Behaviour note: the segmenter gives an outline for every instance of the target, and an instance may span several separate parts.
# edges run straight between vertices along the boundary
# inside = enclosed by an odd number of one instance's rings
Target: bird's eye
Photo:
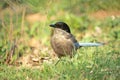
[[[60,24],[56,24],[55,23],[56,27],[61,27],[61,25]]]

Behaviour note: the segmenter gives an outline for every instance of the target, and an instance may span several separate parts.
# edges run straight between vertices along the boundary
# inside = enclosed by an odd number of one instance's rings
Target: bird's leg
[[[55,66],[59,63],[61,59],[59,59],[55,64]]]

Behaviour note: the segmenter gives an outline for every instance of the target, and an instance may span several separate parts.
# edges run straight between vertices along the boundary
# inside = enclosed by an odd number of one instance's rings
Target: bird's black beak
[[[55,27],[55,24],[50,24],[49,26],[51,27]]]

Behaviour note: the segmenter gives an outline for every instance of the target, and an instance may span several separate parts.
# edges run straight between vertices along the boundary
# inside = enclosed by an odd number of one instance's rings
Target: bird
[[[81,47],[90,46],[100,46],[104,44],[102,43],[89,43],[91,42],[85,43],[81,43],[76,40],[74,36],[71,32],[70,27],[64,22],[57,22],[53,24],[48,25],[53,28],[53,34],[52,34],[50,42],[52,47],[54,51],[60,59],[61,57],[65,56],[69,56],[72,57],[75,53],[77,50],[78,49]]]

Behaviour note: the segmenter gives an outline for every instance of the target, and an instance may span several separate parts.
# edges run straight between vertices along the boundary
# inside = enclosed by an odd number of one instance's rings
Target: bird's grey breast
[[[65,55],[65,53],[72,55],[71,54],[71,53],[74,48],[74,43],[71,38],[72,36],[72,35],[66,32],[61,30],[62,31],[56,31],[53,35],[51,39],[51,44],[55,52],[60,55]]]

